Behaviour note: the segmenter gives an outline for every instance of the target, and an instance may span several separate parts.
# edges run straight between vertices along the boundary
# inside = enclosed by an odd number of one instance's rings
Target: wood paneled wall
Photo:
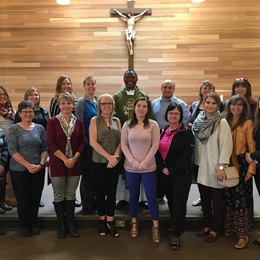
[[[71,6],[58,6],[55,0],[1,0],[0,5],[0,83],[7,87],[15,104],[22,99],[25,89],[33,85],[40,87],[43,104],[48,106],[50,99],[53,95],[56,81],[59,76],[64,73],[71,76],[74,90],[78,96],[82,95],[82,81],[85,75],[95,74],[98,82],[98,94],[106,92],[113,93],[121,87],[123,74],[127,68],[128,53],[125,40],[124,30],[126,26],[119,18],[110,16],[110,8],[125,8],[127,1],[123,0],[100,1],[96,0],[71,0]],[[260,1],[250,0],[206,0],[201,4],[194,4],[189,0],[136,0],[135,8],[152,8],[152,16],[146,16],[136,24],[137,36],[135,42],[135,69],[139,76],[139,86],[150,94],[152,99],[160,95],[160,85],[163,79],[170,78],[176,82],[176,95],[189,102],[197,97],[198,89],[202,80],[209,79],[214,82],[218,91],[228,97],[234,79],[243,76],[248,77],[252,83],[254,96],[258,97],[260,93]]]

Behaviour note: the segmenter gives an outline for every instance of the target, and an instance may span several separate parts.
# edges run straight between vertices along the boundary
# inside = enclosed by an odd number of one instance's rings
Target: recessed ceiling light
[[[69,5],[71,1],[69,0],[56,0],[57,4],[62,5]]]
[[[204,2],[204,0],[191,0],[192,3],[200,3]]]

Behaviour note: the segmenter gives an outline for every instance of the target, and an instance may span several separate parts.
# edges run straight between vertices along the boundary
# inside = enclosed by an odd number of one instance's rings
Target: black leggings
[[[98,215],[101,216],[114,216],[114,214],[116,203],[116,192],[118,180],[119,171],[117,166],[113,168],[107,168],[107,164],[105,163],[93,163],[94,165],[95,177],[96,195],[97,207]]]

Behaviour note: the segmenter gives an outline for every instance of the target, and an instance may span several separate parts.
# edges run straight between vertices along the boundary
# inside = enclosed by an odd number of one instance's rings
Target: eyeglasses
[[[169,115],[179,116],[181,114],[177,112],[168,112],[168,116]]]
[[[103,106],[108,105],[112,105],[114,103],[108,102],[104,102],[100,104]]]
[[[30,110],[26,111],[22,110],[21,113],[27,114],[34,113],[34,111]]]
[[[7,94],[5,93],[0,93],[0,97],[7,97]]]

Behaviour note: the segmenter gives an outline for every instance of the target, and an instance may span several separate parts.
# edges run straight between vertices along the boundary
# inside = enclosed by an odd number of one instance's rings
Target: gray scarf
[[[201,111],[195,120],[193,124],[192,129],[193,132],[195,137],[199,139],[201,143],[207,143],[207,142],[209,138],[213,133],[216,128],[215,127],[219,122],[221,118],[220,112],[217,111],[217,112],[209,116],[208,114],[203,111]]]

